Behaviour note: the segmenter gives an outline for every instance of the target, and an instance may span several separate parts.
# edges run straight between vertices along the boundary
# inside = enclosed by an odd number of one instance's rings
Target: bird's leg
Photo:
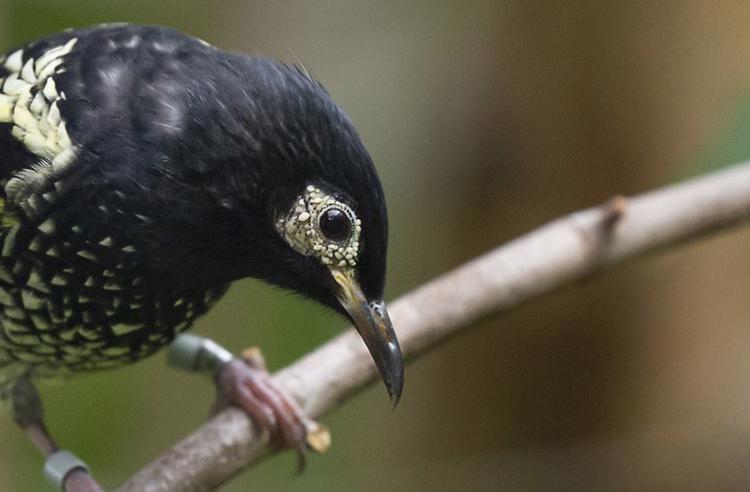
[[[269,432],[272,437],[278,440],[281,447],[298,450],[300,471],[304,466],[304,452],[309,449],[323,453],[331,442],[327,429],[307,417],[294,399],[278,388],[267,371],[260,350],[255,348],[244,351],[241,358],[237,358],[224,349],[208,339],[189,334],[181,334],[172,345],[169,356],[170,364],[178,368],[208,373],[214,377],[217,390],[217,399],[211,411],[217,412],[230,405],[238,407],[250,416],[262,430]]]
[[[102,492],[101,488],[91,476],[85,464],[68,451],[60,450],[48,432],[43,421],[43,412],[41,400],[38,392],[29,377],[25,376],[18,379],[10,391],[10,395],[12,402],[12,412],[14,420],[24,431],[46,459],[44,470],[45,475],[48,480],[65,492]]]

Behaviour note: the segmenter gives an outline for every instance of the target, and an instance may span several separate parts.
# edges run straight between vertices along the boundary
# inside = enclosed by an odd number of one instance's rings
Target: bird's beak
[[[384,382],[394,407],[398,402],[403,388],[403,363],[400,347],[383,300],[370,301],[366,299],[354,277],[353,271],[339,271],[332,268],[331,272],[339,287],[337,294],[338,300],[354,321],[357,330],[364,341],[377,367]]]

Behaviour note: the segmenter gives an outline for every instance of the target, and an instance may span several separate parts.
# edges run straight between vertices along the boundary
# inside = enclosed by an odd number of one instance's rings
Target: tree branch
[[[750,218],[750,162],[736,167],[629,199],[619,197],[601,206],[568,215],[492,251],[404,295],[391,305],[391,316],[405,354],[409,359],[434,347],[459,330],[488,315],[512,308],[568,283],[599,271],[614,263],[659,248],[664,248],[730,227]],[[268,434],[260,432],[239,410],[227,409],[213,418],[143,469],[120,488],[120,492],[143,491],[188,491],[211,490],[248,465],[267,455]],[[279,387],[293,395],[311,418],[318,418],[374,379],[376,372],[365,347],[351,329],[274,375]]]

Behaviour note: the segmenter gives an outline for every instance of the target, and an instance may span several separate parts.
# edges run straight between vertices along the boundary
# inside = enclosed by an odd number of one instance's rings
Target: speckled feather
[[[25,105],[36,118],[54,119],[56,110],[67,134],[61,137],[28,125],[18,111],[0,123],[0,177],[3,205],[0,239],[0,386],[22,372],[45,375],[95,370],[135,361],[155,352],[207,310],[235,279],[252,276],[304,294],[342,312],[332,293],[330,273],[314,258],[296,252],[275,232],[274,223],[310,183],[345,198],[365,224],[357,273],[366,295],[382,296],[387,229],[382,191],[370,159],[351,124],[318,83],[294,67],[215,49],[196,39],[163,28],[121,25],[66,32],[19,48],[0,59],[0,80],[12,78],[21,56],[17,79],[53,50],[69,45],[52,72],[26,81],[31,85]],[[56,93],[43,91],[51,77]]]

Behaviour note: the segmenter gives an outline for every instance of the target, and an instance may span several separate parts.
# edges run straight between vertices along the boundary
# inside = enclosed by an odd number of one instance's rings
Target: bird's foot
[[[330,445],[330,435],[327,428],[308,418],[293,398],[278,388],[266,369],[265,363],[259,349],[253,348],[245,350],[240,358],[234,357],[231,353],[208,338],[190,334],[181,334],[173,341],[168,354],[168,363],[178,369],[211,375],[215,379],[217,390],[217,400],[213,407],[214,413],[230,405],[235,406],[242,410],[282,448],[290,448],[298,451],[300,472],[304,466],[304,452],[310,449],[317,452],[325,452]]]
[[[213,409],[217,412],[229,405],[234,405],[245,412],[283,448],[295,449],[298,453],[298,471],[304,468],[304,452],[310,449],[319,452],[325,452],[330,445],[330,435],[327,428],[308,418],[293,398],[277,387],[267,370],[259,348],[250,348],[243,352],[241,358],[230,361],[221,368],[216,376],[217,392],[217,399]]]

